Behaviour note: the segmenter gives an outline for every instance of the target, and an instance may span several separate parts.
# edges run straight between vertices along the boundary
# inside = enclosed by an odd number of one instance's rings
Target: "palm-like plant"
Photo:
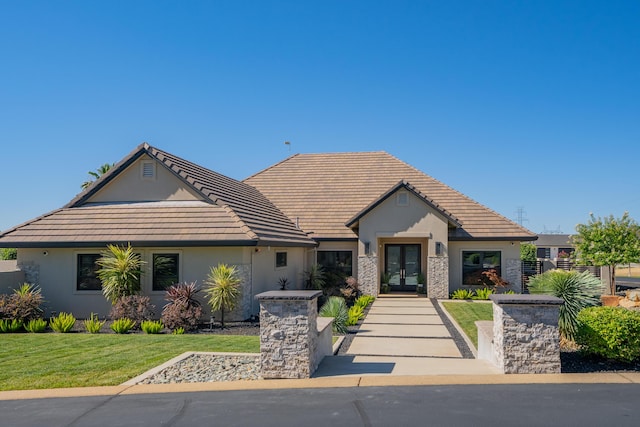
[[[94,171],[89,171],[88,174],[93,178],[88,181],[85,181],[81,186],[83,190],[89,187],[94,181],[98,179],[104,174],[110,170],[114,165],[113,164],[105,163],[98,168]]]
[[[104,297],[113,304],[121,297],[135,295],[140,292],[140,280],[142,273],[142,267],[144,263],[141,259],[139,254],[136,254],[129,243],[126,248],[115,245],[107,245],[107,251],[102,252],[100,257],[96,262],[101,268],[97,270],[97,274],[102,283],[102,289]]]
[[[348,328],[347,326],[349,314],[346,303],[344,298],[336,296],[330,296],[325,304],[324,303],[317,314],[321,317],[333,317],[334,319],[332,327],[335,333],[343,334],[348,332]]]
[[[304,272],[305,280],[305,285],[307,289],[316,289],[320,290],[324,287],[326,283],[325,276],[325,271],[322,265],[318,264],[313,264],[309,269],[309,270]]]
[[[581,273],[575,271],[555,270],[551,270],[542,274],[531,277],[529,284],[529,292],[532,294],[544,294],[551,295],[564,299],[564,304],[560,307],[559,320],[559,326],[560,332],[565,338],[573,340],[578,326],[577,319],[577,315],[583,308],[598,305],[603,286],[601,280],[591,274],[588,270]]]
[[[236,307],[241,294],[241,281],[237,274],[237,270],[235,266],[231,266],[222,263],[212,267],[205,283],[206,287],[204,291],[212,310],[221,312],[221,325],[224,329],[224,317],[225,311],[231,311]]]

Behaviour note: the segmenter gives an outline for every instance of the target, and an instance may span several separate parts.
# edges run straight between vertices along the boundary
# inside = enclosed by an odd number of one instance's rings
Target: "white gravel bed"
[[[206,382],[232,381],[243,380],[256,380],[260,379],[259,370],[259,355],[245,355],[247,356],[202,354],[197,353],[185,358],[138,382],[138,384],[160,384],[183,383]]]

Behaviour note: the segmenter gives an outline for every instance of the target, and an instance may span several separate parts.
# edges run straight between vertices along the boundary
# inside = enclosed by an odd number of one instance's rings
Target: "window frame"
[[[97,275],[97,271],[99,267],[96,262],[102,255],[98,252],[86,252],[75,252],[74,254],[75,278],[74,293],[83,294],[83,295],[90,294],[102,294],[102,285]],[[80,257],[90,256],[95,257],[94,263],[95,271],[94,269],[95,276],[95,280],[97,280],[100,286],[99,289],[79,289],[80,279],[80,267],[81,269]]]
[[[490,269],[495,269],[500,277],[502,277],[503,254],[505,250],[501,249],[463,249],[461,252],[461,267],[462,271],[461,280],[463,286],[484,286],[481,282],[473,283],[467,283],[466,278],[468,274],[474,274],[479,271],[479,280],[482,278],[482,272],[492,270]],[[465,271],[465,263],[466,253],[476,253],[481,254],[478,264],[481,268],[478,270],[477,268],[470,272]],[[499,253],[499,263],[498,268],[494,267],[484,267],[485,253],[490,253],[488,252]]]
[[[150,256],[150,287],[152,293],[165,293],[167,288],[176,283],[181,283],[183,275],[182,274],[182,251],[176,250],[168,250],[164,251],[151,251]],[[177,262],[176,270],[176,281],[170,285],[162,288],[156,288],[156,256],[176,256],[176,264]]]
[[[353,276],[354,266],[354,251],[349,249],[334,249],[336,250],[328,249],[329,250],[325,249],[321,250],[317,250],[316,257],[316,263],[323,266],[325,272],[329,271],[330,272],[338,273],[338,272],[346,274],[345,278],[346,277]],[[341,253],[349,253],[350,259],[350,271],[348,275],[343,271],[339,271],[339,269],[335,269],[333,270],[327,269],[325,265],[321,264],[320,259],[320,253],[332,253],[336,254]],[[338,257],[335,259],[338,260]]]
[[[274,265],[276,270],[283,269],[288,267],[288,252],[286,251],[275,251],[274,260]],[[284,264],[280,263],[279,265],[279,256],[281,256],[284,255]]]

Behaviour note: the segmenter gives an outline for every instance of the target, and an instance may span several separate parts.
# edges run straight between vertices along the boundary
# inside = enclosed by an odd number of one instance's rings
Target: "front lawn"
[[[493,320],[493,303],[457,302],[442,302],[443,306],[456,321],[477,348],[477,329],[475,325],[475,321],[484,320]]]
[[[72,387],[118,385],[187,351],[226,352],[237,352],[258,353],[260,348],[259,336],[210,335],[195,334],[175,335],[153,335],[133,334],[129,335],[101,334],[96,335],[75,333],[65,334],[46,333],[38,334],[0,334],[0,390],[15,390]]]

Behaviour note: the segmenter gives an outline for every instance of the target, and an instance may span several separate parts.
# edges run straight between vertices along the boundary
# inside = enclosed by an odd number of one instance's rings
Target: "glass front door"
[[[389,274],[390,278],[389,284],[392,291],[415,291],[418,280],[416,279],[421,270],[420,261],[420,244],[387,244],[385,247],[385,272]]]

